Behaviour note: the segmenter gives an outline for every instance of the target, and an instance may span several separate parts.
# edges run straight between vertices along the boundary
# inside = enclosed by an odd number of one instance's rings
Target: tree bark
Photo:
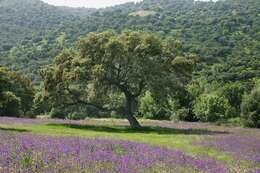
[[[130,124],[131,127],[134,128],[141,128],[141,126],[137,119],[134,117],[132,109],[134,101],[135,98],[128,94],[125,94],[126,100],[125,111],[125,115]]]

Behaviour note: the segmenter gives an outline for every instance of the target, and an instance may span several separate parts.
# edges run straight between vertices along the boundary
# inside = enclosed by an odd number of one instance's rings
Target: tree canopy
[[[156,94],[161,94],[165,95],[174,94],[177,88],[182,87],[191,79],[191,74],[195,61],[195,57],[191,55],[178,52],[180,44],[171,39],[163,39],[157,35],[141,32],[130,32],[126,31],[121,34],[117,34],[111,31],[100,33],[90,33],[86,37],[79,40],[76,49],[65,50],[56,57],[54,64],[42,71],[42,76],[44,80],[45,90],[49,97],[53,95],[56,100],[60,100],[59,104],[63,104],[83,103],[93,105],[100,109],[107,110],[115,109],[112,99],[121,100],[121,104],[125,104],[125,115],[132,127],[140,127],[140,125],[133,115],[134,108],[138,97],[146,91],[149,90]],[[61,93],[66,97],[62,99]],[[67,103],[63,100],[69,101]]]
[[[29,79],[24,76],[14,72],[12,72],[1,66],[0,67],[0,116],[20,116],[25,115],[30,111],[33,104],[34,92],[33,86],[32,85]]]

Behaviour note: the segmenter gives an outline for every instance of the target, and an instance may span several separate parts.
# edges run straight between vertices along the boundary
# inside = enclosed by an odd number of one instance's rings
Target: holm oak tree
[[[125,116],[133,128],[137,128],[141,127],[134,115],[135,104],[138,97],[148,90],[155,94],[159,94],[168,95],[175,92],[179,87],[183,87],[190,79],[193,66],[195,62],[194,56],[182,53],[180,43],[172,39],[164,39],[157,35],[150,33],[126,31],[120,34],[110,31],[99,33],[91,33],[79,40],[75,48],[63,50],[56,58],[54,63],[42,70],[41,75],[44,81],[45,90],[46,96],[53,99],[53,103],[60,105],[79,104],[84,104],[94,106],[101,110],[113,110],[116,106],[111,103],[115,100],[121,100],[124,108]]]

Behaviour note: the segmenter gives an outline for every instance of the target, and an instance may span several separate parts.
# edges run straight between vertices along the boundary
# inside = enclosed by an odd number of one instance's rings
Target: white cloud
[[[95,8],[99,8],[111,6],[119,4],[122,4],[128,2],[137,2],[142,0],[41,0],[43,1],[50,4],[58,6],[62,6],[77,7],[82,7]]]

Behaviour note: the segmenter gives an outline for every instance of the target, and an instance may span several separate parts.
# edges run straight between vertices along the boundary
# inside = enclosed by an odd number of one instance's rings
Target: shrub
[[[87,118],[88,117],[86,113],[80,112],[75,112],[68,114],[69,115],[65,118],[72,120],[83,120]]]
[[[184,108],[180,108],[182,109],[179,109],[175,111],[174,112],[171,117],[171,120],[178,121],[180,120],[185,121],[188,119],[189,119],[190,114],[189,113],[189,109]]]
[[[20,98],[16,97],[17,96],[13,93],[8,91],[9,92],[5,92],[1,93],[0,98],[1,96],[0,103],[0,116],[10,116],[17,117],[22,114],[21,113],[20,110],[21,102]]]
[[[112,118],[119,119],[117,118],[122,118],[122,115],[125,113],[120,113],[120,110],[119,112],[117,111],[111,111],[110,116]],[[137,114],[137,116],[138,116],[138,115]]]
[[[146,92],[144,96],[140,99],[139,104],[139,108],[137,114],[137,116],[140,116],[147,119],[165,120],[169,120],[171,117],[174,111],[178,109],[179,105],[175,99],[167,97],[165,98],[160,98],[157,100],[155,100],[151,93],[149,91],[147,92]]]
[[[215,94],[203,94],[197,99],[196,99],[193,111],[198,119],[202,121],[207,122],[207,121],[212,122],[216,121],[220,119],[227,118],[231,111],[232,110],[230,105],[229,104],[227,99],[221,96],[219,96]]]
[[[232,112],[233,112],[232,116],[235,117],[239,117],[240,115],[240,107],[245,89],[243,85],[244,84],[238,83],[228,83],[221,87],[220,89],[220,93],[228,99],[229,103],[233,108]]]
[[[50,118],[54,118],[65,119],[66,115],[66,113],[60,108],[52,108],[50,113],[48,114],[52,117]]]
[[[152,119],[156,119],[156,118],[157,113],[158,115],[159,109],[157,105],[150,92],[146,92],[144,96],[140,99],[139,112],[143,118]]]
[[[87,118],[100,118],[102,116],[100,111],[96,108],[91,106],[81,105],[73,105],[75,106],[70,106],[63,109],[64,114],[66,114],[65,118],[67,119],[82,120],[86,119]],[[106,117],[108,117],[108,115],[110,114],[106,113]]]
[[[241,122],[241,118],[240,117],[237,117],[233,118],[228,119],[228,121],[226,121],[234,126],[241,126],[242,125]]]
[[[243,124],[248,127],[255,127],[260,128],[260,87],[256,87],[258,88],[253,89],[250,94],[244,96],[241,106],[241,115]]]
[[[35,94],[35,99],[34,97],[33,104],[34,102],[32,109],[32,113],[35,115],[46,114],[46,112],[50,112],[51,111],[51,107],[49,102],[48,104],[48,99],[45,97],[43,92],[39,92]]]

